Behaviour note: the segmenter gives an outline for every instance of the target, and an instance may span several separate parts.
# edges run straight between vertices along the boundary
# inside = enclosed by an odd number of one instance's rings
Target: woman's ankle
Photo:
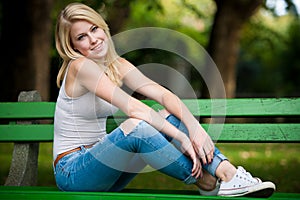
[[[195,184],[198,188],[203,190],[208,191],[214,190],[216,186],[217,178],[209,174],[207,171],[203,170],[203,174],[201,178],[199,178],[197,182]]]
[[[221,179],[222,181],[227,182],[231,180],[236,173],[237,170],[235,166],[230,163],[230,162],[226,160],[222,162],[221,162],[217,168],[215,173],[217,177]]]

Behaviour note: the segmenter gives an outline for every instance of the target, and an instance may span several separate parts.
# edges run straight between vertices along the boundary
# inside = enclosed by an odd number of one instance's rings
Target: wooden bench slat
[[[213,140],[220,142],[300,142],[300,124],[223,124],[203,124],[202,126],[207,130],[211,136]],[[53,124],[39,124],[27,125],[19,124],[17,125],[0,125],[0,141],[4,142],[5,141],[35,141],[48,142],[53,140]],[[116,126],[113,124],[108,124],[108,129],[112,130]]]
[[[32,124],[28,125],[24,124],[18,124],[14,125],[0,125],[0,141],[5,142],[14,142],[33,141],[48,142],[52,142],[53,140],[53,135],[54,131],[53,128],[53,124]]]
[[[35,199],[58,199],[63,198],[64,200],[71,199],[69,200],[84,199],[122,199],[128,200],[137,199],[158,199],[162,200],[171,198],[174,199],[228,199],[228,197],[222,197],[200,196],[197,191],[185,190],[162,190],[140,189],[125,189],[124,191],[116,193],[117,192],[60,192],[57,188],[51,187],[28,187],[0,186],[0,195],[5,199],[31,199],[34,195]],[[300,194],[294,193],[275,193],[268,199],[272,200],[283,199],[300,199]],[[234,199],[238,200],[245,199],[252,199],[254,198],[240,197],[235,197]]]
[[[194,115],[209,116],[211,115],[216,116],[224,116],[225,113],[227,117],[243,116],[247,117],[266,116],[300,116],[300,98],[281,98],[277,99],[271,98],[236,98],[234,99],[204,99],[194,100],[184,99],[183,101]],[[200,114],[198,110],[198,109],[200,109]]]
[[[246,117],[269,116],[274,116],[278,117],[285,116],[300,116],[300,98],[282,98],[278,99],[270,98],[237,98],[235,99],[187,99],[183,99],[183,101],[195,116],[210,117],[211,115],[216,116],[225,116],[229,117],[242,116]],[[30,118],[54,118],[55,102],[11,102],[9,103],[0,103],[0,118],[4,119],[23,118],[25,119]],[[163,107],[156,102],[148,100],[143,102],[157,110]],[[123,112],[118,112],[113,116],[120,117],[124,116]]]
[[[236,98],[234,99],[184,99],[182,100],[194,116],[209,117],[225,117],[261,117],[272,116],[277,117],[300,116],[300,98],[282,98],[278,99],[270,98]],[[164,108],[156,102],[152,100],[143,100],[143,102],[156,110]],[[125,114],[120,111],[113,116],[120,117],[124,116]]]
[[[7,103],[0,103],[0,119],[24,119],[43,118],[52,118],[54,117],[55,103],[53,102],[9,102]]]
[[[186,190],[163,190],[141,189],[126,189],[121,192],[60,192],[57,188],[51,187],[41,187],[33,186],[35,187],[13,186],[0,186],[0,196],[4,199],[32,199],[34,196],[34,199],[54,199],[75,200],[79,199],[92,200],[100,199],[107,200],[105,199],[128,200],[153,199],[165,200],[174,199],[182,200],[183,199],[200,199],[204,200],[219,199],[230,199],[227,197],[213,196],[203,196],[199,195],[198,191]],[[275,193],[267,200],[292,199],[300,199],[300,194],[296,193]],[[240,197],[233,197],[237,200],[243,200],[252,199],[254,198]]]
[[[216,140],[219,142],[278,142],[285,142],[283,143],[292,142],[300,142],[300,124],[224,124],[224,126],[221,134],[218,134],[220,129],[219,125],[213,124],[209,129],[205,123],[203,126],[208,131],[211,136],[212,140]]]

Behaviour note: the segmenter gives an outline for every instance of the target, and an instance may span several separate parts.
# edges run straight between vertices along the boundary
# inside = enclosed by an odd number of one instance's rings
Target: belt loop
[[[82,145],[76,148],[65,152],[58,155],[57,156],[53,164],[55,169],[56,165],[61,158],[69,154],[77,151],[82,150],[86,151],[86,149],[93,147],[93,145],[96,143],[89,145]]]
[[[67,151],[58,155],[57,156],[54,162],[54,167],[55,169],[56,165],[61,158],[69,154],[80,150],[81,148],[82,147],[77,147],[77,148]]]

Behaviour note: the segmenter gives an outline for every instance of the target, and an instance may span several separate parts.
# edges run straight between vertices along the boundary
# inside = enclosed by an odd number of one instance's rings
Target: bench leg
[[[5,185],[10,186],[32,186],[37,184],[38,156],[39,147],[39,143],[15,143],[13,152],[11,165],[8,177],[5,183]]]
[[[15,143],[12,158],[12,160],[8,177],[4,185],[11,186],[32,186],[37,184],[38,160],[39,147],[39,143]],[[41,101],[41,95],[36,91],[24,91],[19,94],[18,101],[21,102],[28,102]],[[20,124],[37,123],[31,121],[25,121],[21,122],[16,122]]]

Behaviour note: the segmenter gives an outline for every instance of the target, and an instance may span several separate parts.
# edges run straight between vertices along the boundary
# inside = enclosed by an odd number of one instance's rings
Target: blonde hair
[[[109,30],[108,25],[101,16],[101,15],[91,8],[83,4],[79,3],[71,3],[66,7],[62,10],[58,16],[55,33],[55,38],[56,48],[60,56],[63,60],[62,65],[58,73],[56,83],[59,88],[62,80],[63,80],[69,61],[79,58],[84,56],[73,49],[73,48],[70,36],[71,24],[79,20],[85,20],[103,29],[108,39],[108,51],[106,57],[107,68],[105,72],[112,82],[113,82],[120,86],[121,84],[120,74],[117,67],[117,60],[118,56],[115,49]]]

